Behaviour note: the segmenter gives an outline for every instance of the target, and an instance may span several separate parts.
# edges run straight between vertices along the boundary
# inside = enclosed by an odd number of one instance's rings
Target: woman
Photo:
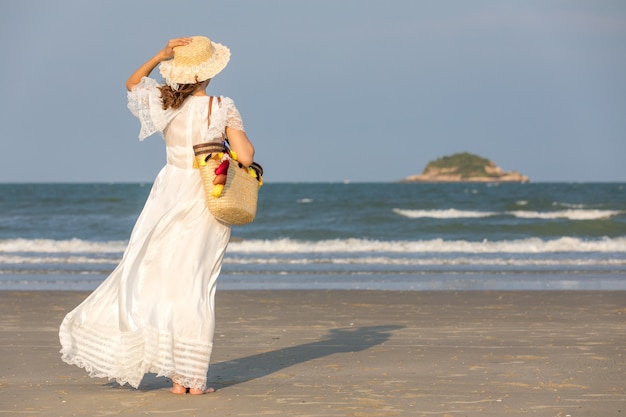
[[[217,280],[230,234],[230,227],[217,221],[206,208],[200,174],[194,167],[193,145],[221,139],[225,133],[240,162],[247,166],[253,162],[254,150],[244,130],[242,120],[233,100],[223,96],[214,100],[207,95],[206,89],[211,79],[225,67],[230,57],[229,49],[204,37],[174,39],[130,76],[126,83],[129,109],[141,122],[140,140],[158,132],[165,138],[167,163],[158,175],[145,205],[132,231],[128,246],[120,263],[107,279],[84,301],[66,316],[60,328],[61,354],[65,362],[85,368],[92,377],[105,377],[137,388],[144,374],[151,373],[171,378],[173,393],[201,394],[214,391],[206,388],[206,382],[215,324],[214,301]],[[167,85],[162,86],[148,76],[158,64]]]

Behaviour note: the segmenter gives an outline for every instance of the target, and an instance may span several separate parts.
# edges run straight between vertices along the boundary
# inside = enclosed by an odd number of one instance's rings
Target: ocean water
[[[365,183],[293,184],[265,184],[260,191],[257,219],[250,225],[234,227],[219,283],[220,289],[371,289],[394,290],[525,290],[565,289],[578,290],[626,290],[626,183],[435,184]],[[151,184],[0,184],[0,290],[92,290],[106,277],[120,260],[132,228],[150,190]]]

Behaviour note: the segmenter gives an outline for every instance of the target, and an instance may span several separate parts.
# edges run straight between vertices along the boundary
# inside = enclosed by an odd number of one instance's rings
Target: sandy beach
[[[1,331],[0,354],[0,416],[147,416],[369,416],[497,416],[510,415],[611,417],[626,415],[626,292],[571,292],[551,291],[519,292],[260,291],[220,291],[217,300],[217,329],[209,379],[218,392],[202,396],[176,396],[168,392],[169,381],[148,374],[139,390],[88,377],[84,370],[64,364],[59,358],[58,326],[63,316],[87,295],[79,292],[0,292]]]

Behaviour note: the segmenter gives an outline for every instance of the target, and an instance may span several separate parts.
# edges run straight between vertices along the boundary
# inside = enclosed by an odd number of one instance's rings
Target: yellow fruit
[[[212,191],[212,196],[216,198],[220,197],[224,187],[224,185],[220,184],[216,185],[215,185]]]

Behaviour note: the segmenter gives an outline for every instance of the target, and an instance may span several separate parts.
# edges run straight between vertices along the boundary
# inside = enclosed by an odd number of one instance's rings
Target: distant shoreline
[[[407,182],[460,182],[464,183],[469,182],[514,182],[525,183],[530,182],[529,177],[516,171],[505,171],[489,159],[473,154],[466,152],[462,152],[451,155],[442,157],[429,162],[421,174],[409,176],[403,180]]]

